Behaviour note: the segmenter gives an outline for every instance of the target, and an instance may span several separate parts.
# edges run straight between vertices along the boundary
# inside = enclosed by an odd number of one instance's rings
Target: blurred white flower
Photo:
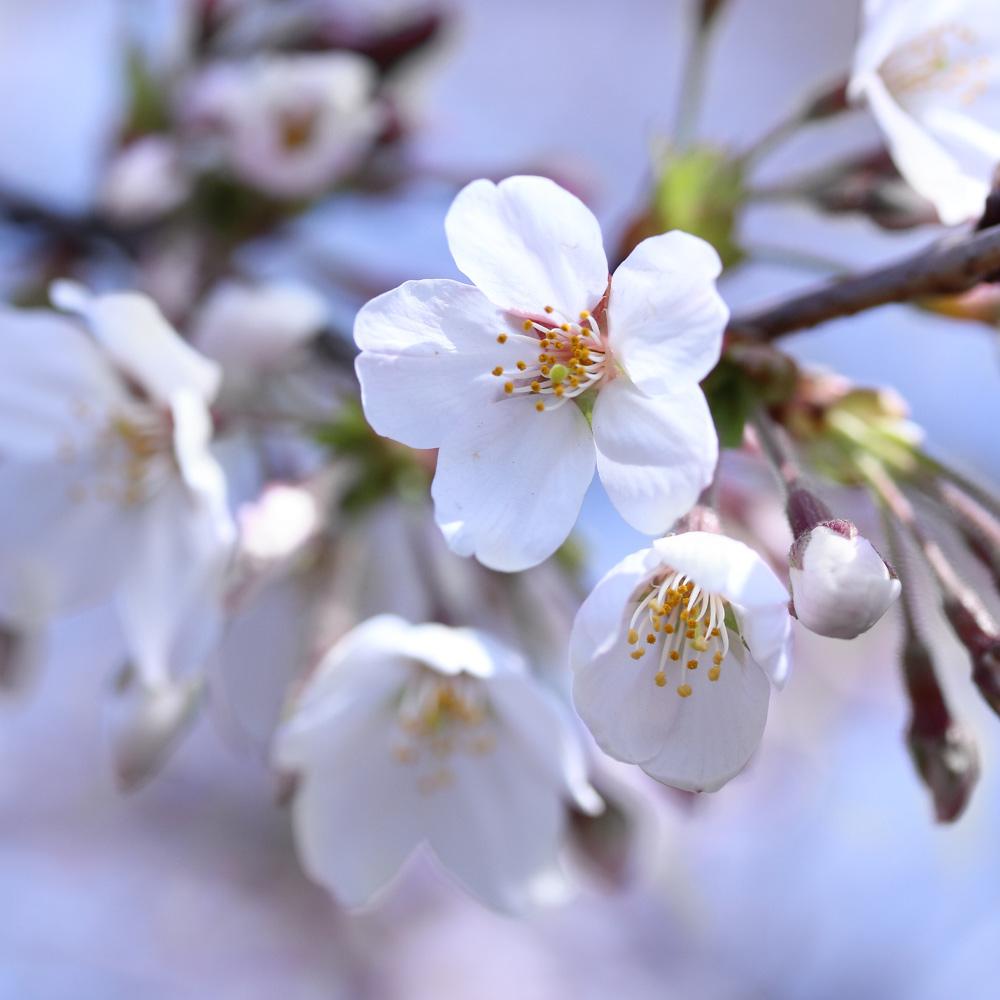
[[[790,623],[787,591],[767,564],[748,545],[718,534],[694,531],[659,539],[649,548],[630,555],[606,575],[581,607],[574,626],[570,650],[576,708],[603,750],[614,758],[637,765],[659,781],[689,791],[715,791],[743,769],[761,739],[767,715],[770,682],[780,687],[788,676]]]
[[[179,151],[175,143],[167,136],[149,135],[135,141],[119,152],[111,162],[105,176],[100,201],[105,212],[115,219],[127,223],[142,223],[169,212],[183,202],[189,191],[189,183],[180,160]]]
[[[569,802],[591,813],[603,806],[586,777],[582,749],[556,701],[529,676],[520,657],[480,632],[431,624],[414,626],[387,614],[367,621],[337,643],[311,679],[276,739],[276,762],[301,776],[294,806],[294,826],[305,869],[349,907],[363,905],[385,886],[419,845],[427,844],[444,867],[482,901],[501,910],[521,910],[558,881],[556,862]]]
[[[81,316],[83,323],[44,311],[0,310],[0,554],[0,619],[30,625],[60,612],[98,602],[114,594],[135,671],[150,684],[164,681],[180,663],[201,665],[216,635],[221,585],[233,536],[224,478],[209,449],[212,426],[208,406],[220,382],[218,368],[184,343],[145,296],[129,293],[93,296],[75,284],[59,281],[52,290],[54,303]]]
[[[866,0],[863,31],[856,52],[850,88],[852,98],[866,100],[886,137],[893,159],[907,181],[936,206],[944,224],[957,224],[981,216],[1000,157],[1000,20],[994,0]]]
[[[204,354],[220,363],[227,378],[238,371],[260,375],[281,367],[291,354],[322,330],[327,321],[327,307],[322,297],[306,285],[289,281],[278,281],[257,285],[225,281],[214,287],[194,318],[191,331],[192,341]]]
[[[347,52],[315,54],[273,55],[244,62],[219,64],[209,68],[195,83],[185,112],[192,126],[218,136],[222,160],[244,181],[278,197],[296,198],[316,196],[359,163],[384,124],[384,112],[375,99],[377,80],[374,65],[362,56]]]
[[[315,493],[304,487],[274,482],[254,502],[241,505],[238,512],[240,528],[241,553],[251,559],[266,563],[288,557],[298,551],[321,525],[321,513]]]
[[[361,352],[357,365],[366,417],[377,432],[416,448],[440,448],[433,488],[437,520],[454,550],[500,570],[518,570],[541,562],[565,541],[596,468],[616,508],[631,525],[650,534],[664,531],[693,504],[714,473],[718,446],[714,426],[699,382],[717,362],[728,312],[714,286],[722,265],[712,247],[692,236],[677,231],[643,241],[610,278],[598,223],[582,202],[547,178],[513,176],[498,185],[479,179],[460,191],[446,218],[446,231],[455,262],[475,285],[446,280],[411,281],[369,302],[358,315],[354,335]]]
[[[811,631],[833,638],[852,639],[871,628],[883,615],[900,594],[901,583],[866,537],[860,535],[854,523],[834,519],[817,525],[797,538],[790,552],[789,569],[795,616]]]

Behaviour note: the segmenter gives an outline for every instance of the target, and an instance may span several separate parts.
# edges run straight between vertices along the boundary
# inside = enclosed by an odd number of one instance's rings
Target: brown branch
[[[734,316],[729,325],[729,334],[767,342],[786,334],[811,328],[833,319],[849,316],[884,304],[909,302],[928,296],[964,293],[1000,271],[1000,227],[947,238],[897,263],[836,281],[757,312]]]

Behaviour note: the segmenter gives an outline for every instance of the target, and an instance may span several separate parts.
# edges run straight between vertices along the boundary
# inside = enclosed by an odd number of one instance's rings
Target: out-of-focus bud
[[[0,692],[17,692],[24,688],[34,674],[40,652],[40,645],[37,637],[34,633],[0,623]]]
[[[742,165],[722,151],[701,147],[682,152],[668,149],[661,161],[658,179],[648,207],[632,222],[623,239],[619,257],[624,258],[639,242],[648,237],[676,229],[697,235],[711,244],[719,254],[725,267],[736,264],[744,255],[736,240],[736,216],[745,194]]]
[[[912,630],[908,634],[903,653],[902,662],[912,709],[907,735],[907,742],[915,767],[932,796],[937,820],[942,823],[954,821],[965,811],[979,777],[979,752],[971,735],[952,718],[928,651]]]
[[[789,554],[793,612],[807,629],[831,638],[853,639],[871,628],[899,596],[901,585],[893,570],[852,522],[834,518],[828,508],[807,490],[799,488],[791,491],[788,501],[788,515],[795,539]]]
[[[134,141],[120,152],[111,163],[105,178],[101,195],[102,210],[114,220],[126,224],[141,224],[166,214],[182,203],[189,194],[190,184],[181,164],[179,153],[175,144],[166,136],[150,135]]]
[[[701,0],[698,13],[700,27],[703,29],[709,25],[726,4],[726,0]]]
[[[157,773],[195,717],[202,689],[200,680],[169,681],[153,686],[144,681],[129,667],[125,667],[119,676],[107,712],[107,730],[116,780],[122,791],[134,791]]]
[[[1000,630],[992,616],[970,591],[958,594],[947,595],[944,604],[944,611],[957,636],[969,653],[973,670],[972,674],[973,680],[982,695],[994,712],[1000,715]]]

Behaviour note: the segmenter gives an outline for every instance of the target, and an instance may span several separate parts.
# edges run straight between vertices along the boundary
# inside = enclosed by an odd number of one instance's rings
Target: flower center
[[[316,108],[296,108],[283,110],[278,116],[278,126],[282,147],[289,152],[296,152],[307,146],[314,140],[318,124],[319,114]]]
[[[881,68],[881,74],[890,91],[897,95],[916,95],[923,91],[953,92],[964,104],[972,104],[988,88],[991,59],[986,55],[975,56],[970,50],[979,43],[976,34],[966,26],[952,23],[937,28],[918,36],[889,56]]]
[[[703,663],[708,664],[706,673],[709,681],[717,681],[721,675],[722,666],[729,649],[729,628],[726,621],[728,604],[721,596],[704,590],[681,573],[671,570],[656,577],[640,591],[635,609],[630,620],[626,638],[632,649],[630,655],[633,660],[642,660],[648,652],[656,657],[657,664],[653,679],[657,687],[666,687],[669,671],[676,672],[678,696],[685,698],[693,693],[692,682]]]
[[[491,371],[495,377],[504,378],[503,389],[507,396],[534,395],[538,397],[535,407],[538,412],[553,410],[593,388],[607,375],[610,354],[605,337],[595,317],[587,310],[580,312],[577,320],[572,322],[556,314],[553,306],[544,306],[544,313],[552,318],[551,322],[540,322],[529,319],[524,320],[522,326],[524,333],[537,337],[539,353],[516,361],[512,368],[496,367]],[[497,338],[498,343],[505,344],[509,335],[502,331]]]
[[[163,420],[160,414],[150,414],[148,419],[141,420],[134,417],[117,416],[112,419],[110,429],[117,444],[124,446],[124,485],[116,493],[116,499],[127,505],[139,504],[152,494],[160,480],[159,473],[163,469],[160,459],[172,457],[173,442],[169,420]]]
[[[492,752],[496,741],[496,723],[489,709],[486,693],[481,682],[469,676],[444,677],[424,667],[419,667],[415,676],[405,687],[397,711],[397,728],[391,749],[396,762],[416,767],[417,787],[421,793],[429,794],[453,783],[454,774],[448,763],[458,754],[483,755]]]

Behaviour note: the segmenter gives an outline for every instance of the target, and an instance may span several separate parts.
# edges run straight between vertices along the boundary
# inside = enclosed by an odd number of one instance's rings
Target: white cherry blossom
[[[366,416],[376,432],[417,448],[439,448],[433,491],[437,519],[453,549],[497,569],[515,571],[541,562],[563,542],[573,525],[595,467],[615,507],[632,526],[651,534],[661,533],[690,508],[713,475],[719,443],[699,382],[717,362],[728,313],[714,286],[721,262],[708,243],[676,231],[642,241],[610,278],[598,222],[583,203],[551,181],[540,177],[512,177],[498,184],[479,179],[460,191],[447,216],[446,229],[454,261],[475,285],[448,280],[410,281],[368,303],[358,315],[354,335],[361,352],[356,364]]]
[[[192,127],[218,139],[217,151],[226,165],[248,183],[278,197],[298,198],[315,196],[357,165],[382,127],[385,114],[375,100],[376,76],[375,66],[364,57],[350,52],[261,56],[251,61],[218,64],[209,68],[194,86],[185,112]]]
[[[349,907],[367,904],[422,844],[469,891],[496,909],[517,911],[534,902],[541,887],[552,882],[569,804],[593,813],[603,805],[586,778],[582,749],[556,701],[529,676],[519,656],[482,633],[432,624],[413,626],[394,616],[372,618],[346,635],[331,650],[305,688],[276,739],[275,762],[301,776],[294,804],[294,830],[306,871]]]
[[[45,618],[114,597],[136,675],[151,688],[169,685],[178,666],[202,664],[218,630],[221,585],[233,536],[222,473],[209,449],[212,427],[208,406],[219,385],[219,369],[183,342],[148,298],[131,292],[94,296],[79,286],[62,281],[53,288],[53,300],[75,318],[39,310],[0,309],[0,620],[32,627]]]
[[[958,224],[981,215],[1000,157],[1000,20],[994,0],[865,0],[863,31],[857,48],[850,86],[851,97],[866,101],[884,133],[896,165],[909,183],[936,206],[944,224]]]
[[[771,684],[782,686],[788,673],[790,622],[787,591],[767,564],[747,545],[722,535],[694,530],[656,540],[651,547],[628,556],[603,579],[579,609],[571,640],[575,706],[602,749],[617,760],[633,763],[661,782],[690,791],[715,791],[743,769],[761,739],[767,715]]]

